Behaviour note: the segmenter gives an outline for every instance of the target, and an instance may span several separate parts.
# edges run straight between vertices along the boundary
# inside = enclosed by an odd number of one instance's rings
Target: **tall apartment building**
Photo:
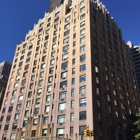
[[[129,45],[130,49],[131,50],[133,59],[135,70],[137,81],[139,92],[140,94],[140,45],[136,45],[134,46],[130,40],[129,42],[128,40],[127,45]]]
[[[4,95],[7,83],[10,72],[11,67],[11,63],[7,61],[3,61],[5,62],[0,63],[0,109],[1,111],[1,107]]]
[[[84,129],[88,127],[94,131],[94,140],[125,140],[126,115],[129,114],[136,113],[139,108],[139,97],[135,74],[129,48],[125,43],[122,38],[121,30],[110,16],[104,5],[98,1],[96,2],[88,0],[66,0],[57,7],[53,8],[52,12],[45,13],[44,18],[39,20],[32,30],[26,35],[25,39],[21,44],[17,45],[9,80],[0,115],[1,120],[0,125],[0,139],[4,140],[9,139],[21,139],[45,137],[53,137],[57,136],[67,138],[73,140],[79,140]],[[89,139],[84,136],[84,140]]]

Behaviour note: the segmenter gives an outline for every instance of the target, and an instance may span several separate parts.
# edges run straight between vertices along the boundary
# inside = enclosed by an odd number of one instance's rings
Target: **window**
[[[53,44],[52,47],[53,51],[56,47],[56,44]]]
[[[82,82],[86,81],[86,75],[81,75],[80,78],[80,82]]]
[[[42,136],[47,136],[47,129],[43,129],[42,132]]]
[[[69,45],[67,45],[63,47],[63,52],[67,51],[69,49]]]
[[[83,112],[79,112],[79,120],[85,120],[86,118],[86,111],[81,111]]]
[[[73,88],[71,91],[71,96],[74,96],[75,90]]]
[[[54,67],[50,68],[49,73],[53,73],[54,68],[52,68]]]
[[[74,108],[74,100],[72,100],[71,103],[71,108]]]
[[[68,36],[70,32],[70,30],[68,30],[64,32],[64,36]]]
[[[80,104],[78,105],[82,106],[86,106],[86,98],[81,98],[80,100]]]
[[[58,12],[56,13],[55,14],[56,17],[59,16],[60,12]]]
[[[1,116],[0,121],[1,123],[3,120],[4,116]]]
[[[41,79],[44,75],[44,71],[40,72],[40,77]]]
[[[8,130],[9,126],[9,124],[7,124],[6,126],[5,124],[4,130]]]
[[[29,110],[26,110],[25,113],[25,115],[23,116],[28,117],[29,113]]]
[[[58,123],[64,123],[65,121],[65,115],[59,115],[58,118]]]
[[[80,66],[80,71],[82,71],[86,70],[86,65],[85,64]]]
[[[52,65],[54,64],[54,60],[53,58],[50,62],[51,66]]]
[[[69,53],[65,53],[67,54],[62,55],[62,60],[66,60],[69,56]]]
[[[80,94],[82,94],[86,93],[86,86],[82,86],[81,88],[80,86]]]
[[[7,135],[5,134],[2,136],[2,140],[7,140]]]
[[[81,55],[80,58],[80,62],[87,60],[86,59],[86,55],[84,54],[85,55]]]
[[[56,43],[57,39],[57,37],[54,37],[53,40],[54,43]]]
[[[20,75],[18,75],[17,77],[16,75],[16,80],[20,80]]]
[[[16,140],[16,134],[11,134],[10,140]],[[2,138],[2,140],[3,140],[3,139]]]
[[[73,47],[77,46],[76,45],[76,41],[73,42]]]
[[[16,108],[16,110],[20,110],[21,106],[21,104],[18,104]]]
[[[19,96],[18,101],[22,101],[23,100],[23,96]]]
[[[24,72],[23,75],[23,77],[26,77],[28,73],[29,72]]]
[[[26,87],[22,87],[21,89],[20,87],[20,93],[23,93],[25,88]],[[22,83],[23,85],[23,82]],[[25,82],[24,81],[24,83],[25,83]]]
[[[83,14],[80,16],[80,20],[84,19],[85,18],[85,14]]]
[[[59,17],[55,19],[54,22],[55,23],[59,21]]]
[[[85,37],[81,37],[83,38],[80,38],[80,43],[84,43],[85,41]]]
[[[15,113],[14,120],[18,120],[19,118],[19,113],[17,113],[16,115]]]
[[[28,98],[30,98],[32,96],[32,92],[31,90],[28,94]]]
[[[13,123],[12,130],[17,129],[17,125],[19,125],[17,123]]]
[[[72,74],[75,74],[75,68],[72,68]]]
[[[70,116],[70,121],[73,122],[74,120],[74,113],[71,113]]]
[[[38,118],[34,118],[36,119],[33,119],[33,125],[37,125],[38,121]]]
[[[80,23],[80,27],[84,26],[85,25],[85,21],[84,21]]]
[[[96,88],[96,94],[100,96],[100,92],[99,88]]]
[[[85,7],[81,7],[83,8],[80,8],[80,12],[81,12],[85,11]]]
[[[43,80],[39,80],[38,85],[38,86],[42,86],[43,82]]]
[[[15,89],[12,93],[12,96],[16,95],[16,91],[17,92]]]
[[[67,73],[69,72],[66,71],[61,73],[61,78],[66,78],[67,77]]]
[[[85,33],[85,28],[81,30],[80,31],[80,35],[84,35]]]
[[[72,59],[72,63],[74,66],[75,62],[75,59]]]
[[[39,112],[39,108],[35,108],[34,115],[37,115]]]
[[[51,92],[52,88],[52,85],[48,85],[47,90],[47,92]]]
[[[16,98],[12,98],[10,102],[12,105],[14,103],[15,99]]]
[[[76,50],[74,48],[73,53],[74,56],[76,54]]]
[[[24,138],[25,136],[25,132],[23,130],[21,133],[21,138]]]
[[[32,75],[31,78],[32,82],[35,78],[35,75]]]
[[[51,95],[47,95],[46,98],[46,102],[49,102],[51,99]]]
[[[48,46],[48,42],[45,42],[44,45],[44,47],[47,47]]]
[[[98,73],[99,73],[99,70],[97,66],[95,66],[95,72]]]
[[[47,124],[49,121],[49,117],[47,116],[45,116],[43,122],[45,124]]]
[[[63,40],[63,44],[70,42],[69,41],[69,37],[68,37]]]
[[[67,81],[62,82],[60,84],[60,88],[64,88],[67,87]]]
[[[55,52],[54,50],[51,54],[51,57],[54,57],[55,56]]]
[[[21,60],[25,57],[23,56],[21,56],[20,59]]]
[[[65,22],[68,22],[70,20],[70,16],[69,16],[65,18]]]
[[[58,128],[57,131],[57,136],[63,136],[65,133],[65,129],[63,128]]]
[[[45,68],[45,64],[44,62],[41,66],[41,69],[44,69]]]
[[[50,106],[46,106],[45,109],[45,113],[48,113],[50,110]]]
[[[76,34],[77,33],[73,34],[73,39],[76,38]]]
[[[62,63],[61,68],[62,69],[64,69],[68,67],[68,62],[64,62],[66,63]]]
[[[20,72],[21,72],[21,68],[17,70],[18,75]]]
[[[74,128],[72,127],[70,127],[70,136],[73,136],[74,130]]]
[[[29,64],[25,66],[24,70],[27,70],[29,68]]]
[[[19,67],[21,67],[23,63],[24,62],[20,62],[19,65]]]
[[[31,90],[33,88],[34,84],[35,83],[31,83],[29,87]]]
[[[48,40],[49,36],[48,34],[45,38],[45,40]]]
[[[96,77],[96,83],[99,84],[99,77]]]
[[[75,78],[72,78],[71,84],[74,85],[75,83]]]
[[[8,112],[12,112],[13,108],[13,106],[10,106],[8,110]]]
[[[27,56],[30,56],[32,52],[31,51],[27,53]]]
[[[31,137],[35,137],[36,133],[36,130],[32,130]]]
[[[17,88],[18,87],[18,83],[15,83],[14,86],[14,88]]]
[[[8,115],[6,119],[6,121],[10,121],[11,117],[11,115]]]
[[[101,108],[101,104],[100,100],[97,100],[97,105],[99,109]]]
[[[62,92],[60,92],[59,95],[59,99],[62,99],[66,98],[66,91]]]
[[[37,95],[38,93],[38,95],[42,93],[42,88],[38,89]]]
[[[59,106],[59,110],[65,110],[66,108],[66,103],[60,103]]]
[[[80,3],[80,5],[84,4],[84,0],[82,0]]]

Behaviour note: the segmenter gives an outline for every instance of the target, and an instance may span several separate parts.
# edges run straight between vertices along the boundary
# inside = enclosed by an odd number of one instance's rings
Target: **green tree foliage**
[[[126,135],[126,139],[129,140],[140,140],[140,113],[136,114],[138,115],[131,115],[127,116],[127,124]]]
[[[137,128],[136,131],[135,136],[135,140],[140,140],[140,113],[139,113],[136,115],[137,119],[134,124]]]

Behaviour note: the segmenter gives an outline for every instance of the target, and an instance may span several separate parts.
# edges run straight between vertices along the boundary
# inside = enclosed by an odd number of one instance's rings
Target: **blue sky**
[[[45,11],[47,11],[49,3],[49,0],[0,0],[0,62],[5,61],[3,60],[8,60],[12,62],[16,46],[16,45],[21,43],[24,39],[27,32],[33,28],[34,23],[37,23],[39,18],[43,18]],[[104,5],[106,5],[106,7],[110,13],[112,17],[114,17],[115,22],[117,22],[119,27],[122,29],[123,37],[124,41],[130,40],[132,41],[134,45],[139,44],[140,44],[140,7],[139,9],[140,4],[140,0],[101,0]]]

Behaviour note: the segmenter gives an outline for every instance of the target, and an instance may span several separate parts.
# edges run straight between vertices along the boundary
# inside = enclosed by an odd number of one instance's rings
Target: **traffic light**
[[[91,130],[89,129],[87,129],[87,136],[90,137],[91,137]]]
[[[84,136],[87,137],[87,129],[85,129],[84,132]]]
[[[94,136],[94,130],[91,130],[91,136]]]

